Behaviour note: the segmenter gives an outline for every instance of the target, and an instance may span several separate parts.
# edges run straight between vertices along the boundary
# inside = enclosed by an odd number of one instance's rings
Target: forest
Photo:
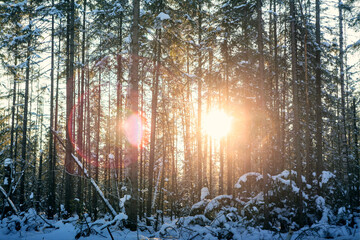
[[[0,6],[0,239],[181,239],[185,240],[230,239],[360,239],[360,160],[359,156],[360,90],[360,1],[352,0],[97,0],[2,0]]]

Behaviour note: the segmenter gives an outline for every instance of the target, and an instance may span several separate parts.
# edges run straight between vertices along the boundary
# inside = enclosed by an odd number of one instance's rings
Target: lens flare
[[[204,116],[203,124],[203,128],[206,134],[207,134],[213,138],[218,140],[224,137],[230,132],[231,128],[232,121],[232,117],[228,115],[222,110],[213,110],[209,112]]]
[[[140,146],[144,137],[145,129],[145,119],[141,114],[137,113],[136,114],[132,113],[124,122],[123,127],[125,135],[129,143],[134,146]]]

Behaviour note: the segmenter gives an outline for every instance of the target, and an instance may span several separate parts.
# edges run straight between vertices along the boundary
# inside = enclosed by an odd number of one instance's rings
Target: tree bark
[[[290,3],[291,29],[291,50],[292,80],[293,102],[293,109],[294,117],[293,121],[294,137],[294,154],[296,166],[297,173],[297,177],[296,181],[297,185],[300,189],[298,199],[298,219],[301,227],[302,226],[303,216],[302,218],[303,213],[302,198],[302,181],[301,177],[302,173],[302,162],[300,144],[300,125],[299,110],[298,89],[298,85],[299,85],[297,77],[297,54],[296,31],[296,22],[295,5],[294,0],[291,0]]]
[[[342,7],[343,9],[343,4],[341,0],[339,0],[338,4],[339,14],[339,53],[340,77],[341,99],[341,125],[340,129],[341,139],[341,157],[343,162],[344,160],[346,167],[345,182],[347,182],[347,194],[346,198],[348,203],[352,208],[352,201],[350,195],[350,185],[351,183],[350,178],[349,153],[347,140],[346,115],[346,110],[345,101],[346,95],[345,90],[344,67],[344,53],[343,44],[344,46],[343,39],[343,14]]]
[[[198,186],[196,195],[199,200],[200,198],[200,194],[202,186],[202,136],[201,132],[202,110],[202,51],[201,47],[202,35],[202,15],[201,11],[202,11],[201,3],[199,3],[198,22],[198,43],[199,47],[198,52],[198,109],[197,130],[197,157],[198,163],[197,167],[198,171],[198,177],[197,182]]]
[[[153,185],[153,176],[155,156],[156,127],[157,109],[158,96],[159,74],[160,63],[161,49],[161,43],[160,45],[161,37],[161,30],[162,29],[158,30],[158,38],[156,52],[156,60],[155,73],[153,85],[152,99],[151,110],[151,122],[150,145],[150,150],[149,167],[148,190],[147,209],[146,216],[149,218],[151,215],[151,205]],[[149,221],[148,224],[150,224]]]
[[[50,97],[50,119],[49,152],[49,159],[48,182],[48,204],[47,215],[49,219],[53,219],[55,212],[55,168],[54,141],[52,132],[53,128],[54,120],[54,70],[55,66],[54,61],[55,41],[54,30],[55,18],[52,14],[51,31],[51,67],[50,76],[51,80]],[[54,6],[54,0],[52,0],[52,6]],[[41,157],[42,159],[42,154]]]
[[[315,60],[316,64],[316,77],[315,81],[316,91],[316,106],[315,110],[316,114],[316,173],[318,180],[321,173],[322,173],[323,168],[322,151],[323,153],[322,146],[322,106],[321,99],[322,95],[321,90],[321,50],[320,27],[320,0],[316,0],[316,33],[315,31],[316,39],[316,44],[317,44]],[[320,193],[320,188],[318,189],[319,193]]]
[[[265,68],[264,61],[264,54],[263,31],[262,8],[262,0],[257,0],[256,6],[257,10],[258,38],[257,37],[259,56],[259,88],[260,92],[259,97],[259,107],[261,112],[266,112],[265,95],[264,83],[265,81],[264,72]],[[263,189],[264,193],[264,228],[267,229],[269,228],[269,222],[268,199],[268,190],[267,192],[268,174],[267,176],[269,165],[268,167],[268,162],[265,151],[266,147],[262,146],[260,157],[262,165],[261,168],[263,169],[264,183]],[[262,118],[260,126],[260,140],[264,139],[265,124],[264,126],[266,120]]]
[[[74,165],[71,159],[71,155],[73,151],[73,148],[71,140],[72,128],[72,119],[73,99],[74,99],[73,95],[74,89],[73,90],[74,80],[74,47],[75,49],[74,40],[74,17],[75,7],[74,0],[69,0],[70,6],[67,19],[67,47],[66,45],[68,55],[67,60],[67,71],[66,78],[67,76],[66,87],[66,143],[66,147],[65,166],[67,174],[65,176],[65,209],[70,217],[73,212],[73,199],[74,195],[73,188],[73,177],[69,174],[72,174],[74,169]]]
[[[134,114],[138,114],[138,87],[139,77],[138,73],[139,67],[139,30],[140,0],[133,0],[133,23],[131,29],[132,36],[131,47],[131,61],[130,70],[129,93],[129,105],[130,111]],[[126,212],[128,216],[127,225],[131,231],[135,231],[137,228],[138,204],[138,145],[130,144],[128,152],[129,163],[128,167],[129,171],[127,176],[130,182],[131,192],[131,197],[130,202],[127,206]]]
[[[26,54],[26,62],[25,83],[24,106],[22,137],[22,142],[21,163],[21,167],[22,175],[20,183],[20,210],[25,210],[25,187],[26,169],[27,147],[27,137],[28,109],[29,94],[30,72],[30,64],[31,50],[30,52],[31,44],[31,38],[28,39]],[[30,12],[29,15],[29,28],[31,32],[32,18],[32,13]],[[32,1],[30,1],[30,10],[31,11]]]

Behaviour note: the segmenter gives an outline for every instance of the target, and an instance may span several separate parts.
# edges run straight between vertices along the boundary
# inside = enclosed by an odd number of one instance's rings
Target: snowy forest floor
[[[360,239],[360,218],[355,218],[356,223],[352,228],[346,224],[341,226],[325,224],[315,224],[310,227],[306,227],[294,232],[281,233],[247,226],[241,220],[235,221],[230,221],[220,224],[215,221],[210,223],[198,221],[205,216],[201,215],[185,217],[171,221],[168,218],[164,219],[164,224],[158,227],[158,231],[148,227],[143,222],[139,223],[139,228],[137,232],[133,232],[123,227],[122,221],[126,215],[121,214],[113,219],[108,215],[94,222],[90,222],[90,218],[80,220],[78,216],[73,217],[66,220],[48,220],[43,217],[38,215],[35,210],[31,209],[29,211],[18,216],[14,215],[3,219],[0,224],[0,239],[53,240],[82,239],[90,240],[105,239],[181,239],[185,240],[216,239],[285,239],[289,240],[300,239]]]

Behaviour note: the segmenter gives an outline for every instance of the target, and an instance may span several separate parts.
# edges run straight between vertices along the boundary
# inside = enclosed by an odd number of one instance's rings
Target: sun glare
[[[231,129],[232,117],[228,115],[222,110],[213,110],[209,112],[204,116],[203,127],[203,128],[206,134],[207,134],[213,138],[218,140],[224,137],[229,133]]]

